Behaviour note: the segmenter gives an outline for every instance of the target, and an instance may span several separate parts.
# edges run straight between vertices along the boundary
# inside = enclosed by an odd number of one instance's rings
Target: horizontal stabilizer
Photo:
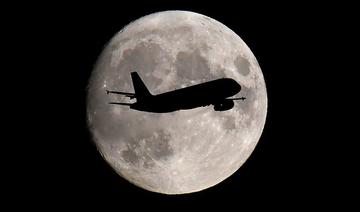
[[[109,102],[109,104],[121,105],[130,106],[134,103],[125,103],[113,102]]]
[[[243,100],[243,101],[247,98],[245,97],[238,97],[236,98],[227,98],[230,100]]]

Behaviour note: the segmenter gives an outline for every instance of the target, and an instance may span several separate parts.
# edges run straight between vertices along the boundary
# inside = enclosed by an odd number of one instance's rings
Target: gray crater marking
[[[174,151],[170,145],[171,138],[172,140],[171,135],[163,130],[159,130],[150,136],[145,136],[142,138],[133,139],[131,143],[127,145],[127,149],[122,151],[121,154],[122,158],[127,162],[132,164],[136,164],[141,160],[138,160],[142,157],[146,157],[148,161],[149,160],[157,160],[155,161],[165,160],[172,155],[173,155]],[[149,167],[155,165],[152,163],[148,163],[143,165]],[[140,141],[145,141],[144,145],[140,144]]]
[[[204,81],[208,80],[213,78],[213,76],[209,74],[210,72],[210,68],[207,59],[201,56],[199,49],[198,49],[190,53],[188,52],[179,52],[177,55],[175,65],[176,69],[179,74],[177,74],[181,77],[184,76],[180,83],[188,83],[189,80],[198,80],[200,79]]]
[[[133,164],[135,164],[139,162],[139,158],[135,151],[130,147],[129,148],[129,145],[127,149],[122,151],[121,154],[122,158],[127,162]]]
[[[156,68],[158,64],[160,59],[163,55],[164,52],[161,47],[157,44],[149,42],[142,42],[137,45],[134,49],[128,49],[124,51],[122,61],[119,63],[118,70],[123,73],[126,73],[130,71],[136,71],[144,77],[146,73],[152,73]],[[163,81],[151,75],[148,75],[145,81],[149,83],[149,89],[160,84]]]
[[[248,75],[250,72],[250,65],[249,61],[241,56],[237,56],[237,57],[234,62],[234,64],[237,68],[240,73],[244,76]]]
[[[164,159],[165,159],[170,156],[173,155],[173,150],[170,145],[171,137],[171,135],[163,130],[159,130],[161,131],[158,131],[152,136],[146,140],[146,142],[145,146],[151,156],[157,160]]]

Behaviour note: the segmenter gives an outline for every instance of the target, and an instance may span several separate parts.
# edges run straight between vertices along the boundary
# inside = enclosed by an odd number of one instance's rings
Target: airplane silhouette
[[[235,98],[227,98],[240,92],[241,86],[234,80],[230,78],[224,78],[211,81],[187,87],[156,95],[151,94],[141,79],[137,72],[131,72],[131,76],[135,93],[105,90],[107,94],[117,94],[124,95],[132,99],[136,98],[136,102],[134,103],[108,102],[110,104],[130,106],[131,109],[148,112],[161,113],[173,112],[179,110],[193,109],[194,108],[203,106],[213,105],[215,111],[223,111],[231,109],[234,107],[234,100],[245,100],[245,97]]]

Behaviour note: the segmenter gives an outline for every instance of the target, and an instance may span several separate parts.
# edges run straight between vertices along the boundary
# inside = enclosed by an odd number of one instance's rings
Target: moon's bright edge
[[[94,140],[101,154],[117,173],[132,183],[146,190],[168,194],[181,194],[199,191],[215,185],[227,178],[240,168],[253,151],[260,138],[265,122],[267,110],[267,96],[265,83],[261,69],[254,55],[241,38],[220,22],[200,14],[184,11],[165,11],[143,17],[129,24],[112,38],[99,57],[90,78],[88,88],[87,111],[88,124]],[[246,101],[236,101],[233,109],[221,112],[214,111],[212,106],[161,114],[150,113],[131,110],[125,106],[108,105],[108,101],[135,102],[124,97],[106,95],[105,89],[133,92],[130,75],[131,71],[137,71],[151,92],[156,94],[223,77],[233,78],[243,87],[238,96],[246,96]]]

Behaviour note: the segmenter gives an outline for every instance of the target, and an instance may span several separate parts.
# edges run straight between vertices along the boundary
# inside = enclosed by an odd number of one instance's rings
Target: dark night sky
[[[343,24],[333,12],[337,5],[287,4],[264,5],[259,2],[244,5],[222,1],[215,3],[204,3],[188,1],[158,1],[144,4],[138,1],[125,5],[70,5],[32,5],[36,9],[28,9],[26,4],[18,13],[23,15],[10,25],[17,31],[25,32],[25,35],[17,33],[21,41],[27,43],[26,66],[30,66],[23,75],[24,85],[31,84],[32,95],[22,95],[22,101],[30,102],[24,130],[19,136],[24,143],[22,150],[24,158],[15,164],[26,164],[13,169],[16,176],[10,196],[37,199],[29,202],[36,205],[45,203],[67,205],[75,203],[88,205],[105,204],[118,209],[131,205],[134,200],[139,208],[149,202],[149,208],[165,207],[190,208],[197,206],[210,209],[213,205],[243,206],[276,206],[283,207],[288,204],[298,207],[314,204],[321,205],[332,201],[344,185],[336,183],[340,172],[344,167],[333,156],[333,150],[339,148],[334,141],[337,137],[331,125],[329,115],[333,112],[324,102],[339,95],[339,91],[333,90],[329,94],[328,89],[334,82],[335,65],[328,62],[337,58],[328,53],[334,50],[332,33],[342,31]],[[146,191],[132,185],[117,175],[106,163],[97,152],[90,140],[85,118],[85,98],[87,81],[93,66],[103,47],[115,33],[128,23],[146,14],[169,9],[188,10],[204,14],[221,22],[237,33],[247,44],[256,56],[264,74],[268,93],[268,116],[261,139],[248,161],[233,175],[218,185],[204,191],[187,195],[175,196],[168,196]]]

